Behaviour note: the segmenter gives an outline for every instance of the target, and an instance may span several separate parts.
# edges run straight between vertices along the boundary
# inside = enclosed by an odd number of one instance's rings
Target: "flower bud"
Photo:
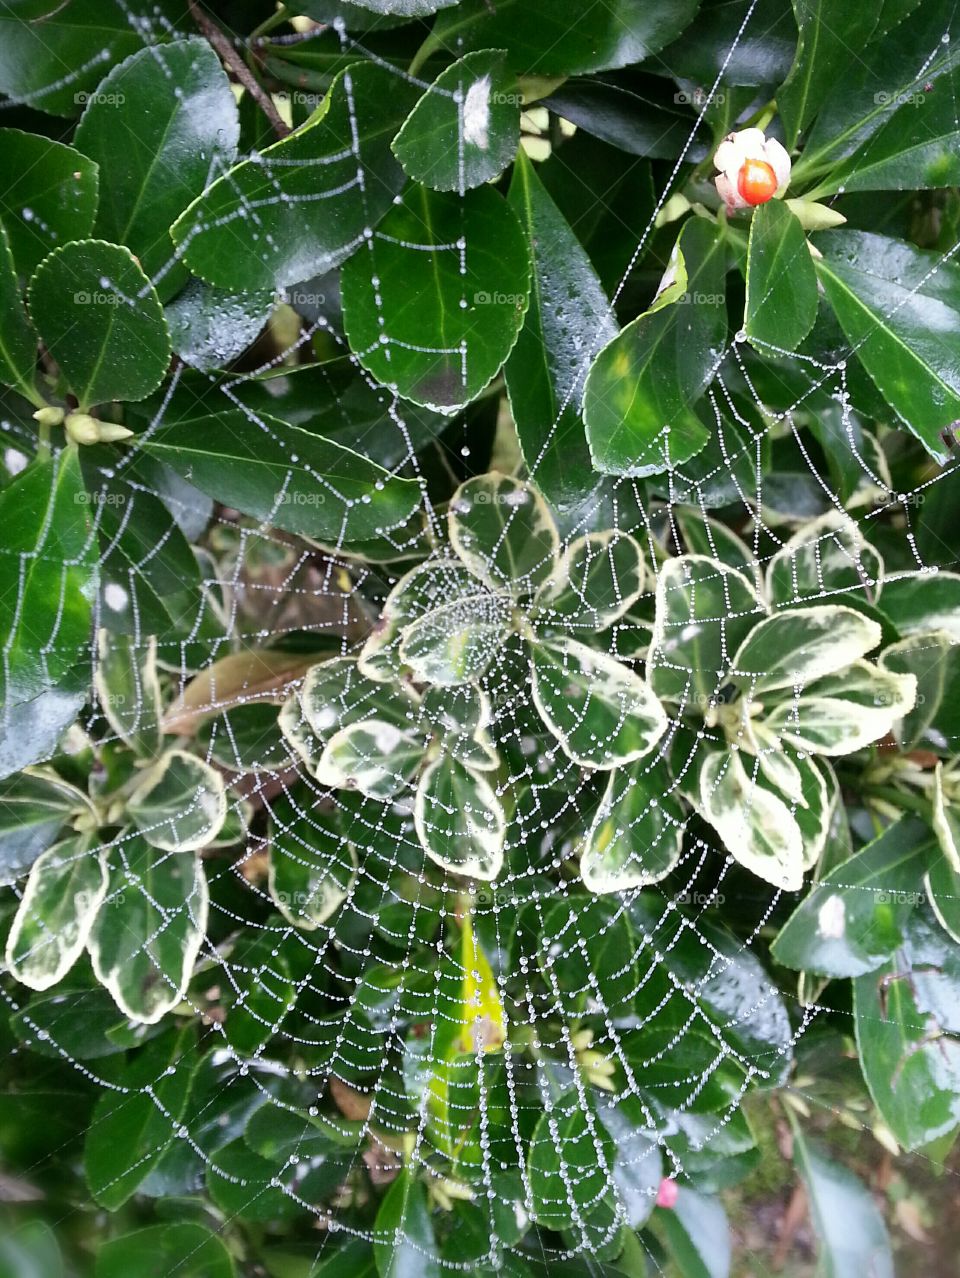
[[[37,421],[40,426],[47,427],[59,426],[63,423],[65,415],[65,409],[48,405],[39,409],[33,413],[33,418]]]
[[[117,424],[100,421],[86,413],[72,412],[64,419],[67,436],[75,443],[82,445],[114,442],[132,437],[133,432],[127,428]]]

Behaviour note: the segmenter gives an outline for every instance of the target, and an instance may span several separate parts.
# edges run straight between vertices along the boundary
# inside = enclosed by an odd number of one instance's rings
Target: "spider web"
[[[409,798],[387,804],[322,786],[304,766],[249,766],[225,716],[209,736],[205,757],[228,777],[229,820],[245,833],[227,853],[204,858],[210,909],[193,896],[184,907],[203,937],[186,1003],[214,1056],[204,1101],[186,1125],[165,1108],[159,1076],[143,1088],[178,1139],[163,1161],[172,1182],[197,1189],[201,1175],[228,1186],[238,1215],[282,1197],[297,1218],[319,1220],[318,1257],[346,1236],[390,1245],[399,1239],[361,1224],[341,1186],[356,1184],[360,1164],[376,1185],[389,1183],[405,1161],[442,1195],[450,1192],[449,1151],[438,1145],[427,1079],[444,1063],[431,1056],[429,1026],[457,1018],[455,1000],[423,983],[422,954],[469,978],[448,926],[462,916],[464,880],[431,866],[417,837]],[[780,892],[757,885],[747,912],[751,922],[734,950],[718,945],[708,911],[747,890],[733,860],[701,822],[688,822],[679,861],[666,883],[614,892],[565,913],[581,885],[564,870],[573,844],[597,805],[596,777],[557,748],[542,752],[530,728],[531,698],[506,647],[480,679],[493,707],[489,733],[502,748],[507,767],[494,784],[498,796],[525,795],[507,829],[503,872],[493,882],[472,884],[472,909],[503,1005],[508,1035],[496,1057],[477,1048],[471,1071],[499,1069],[507,1113],[489,1114],[493,1093],[483,1088],[467,1103],[452,1093],[450,1128],[474,1123],[480,1164],[469,1197],[489,1227],[489,1255],[450,1268],[506,1267],[513,1244],[502,1242],[504,1209],[522,1226],[536,1215],[526,1157],[515,1171],[490,1132],[505,1122],[516,1154],[532,1142],[531,1160],[554,1150],[569,1227],[541,1239],[544,1261],[603,1253],[629,1215],[622,1186],[633,1177],[652,1200],[660,1176],[645,1171],[654,1159],[663,1176],[680,1177],[733,1124],[749,1086],[774,1080],[822,1006],[798,999],[777,1051],[743,1050],[735,1032],[776,1014],[784,993],[756,973],[751,995],[719,1024],[704,992],[718,978],[753,960],[751,950],[780,901]],[[655,581],[664,557],[687,544],[682,522],[694,520],[718,559],[715,491],[725,485],[724,522],[740,529],[758,580],[794,532],[789,509],[761,472],[764,438],[792,439],[802,494],[818,514],[836,511],[866,527],[895,510],[902,568],[925,569],[912,529],[911,505],[937,478],[910,493],[893,492],[882,454],[861,450],[848,390],[849,347],[834,363],[771,348],[809,368],[809,380],[788,409],[770,413],[756,384],[753,354],[739,335],[717,354],[708,396],[720,455],[712,470],[675,466],[654,498],[633,479],[604,482],[603,525],[637,537]],[[103,502],[92,501],[96,537],[110,492],[125,495],[117,537],[136,522],[143,501],[157,496],[200,544],[203,604],[193,635],[158,647],[168,702],[183,696],[207,672],[206,696],[193,704],[194,718],[264,701],[263,689],[218,689],[218,661],[239,649],[328,641],[331,656],[355,656],[390,589],[420,553],[418,531],[387,530],[394,559],[362,564],[337,542],[324,550],[205,502],[187,483],[152,489],[136,468],[136,447],[104,475]],[[140,433],[145,441],[162,422],[183,377],[205,378],[204,403],[240,410],[264,431],[263,448],[282,458],[291,445],[244,397],[251,378],[283,374],[322,337],[382,399],[383,417],[372,430],[396,435],[394,472],[421,479],[423,513],[439,557],[447,553],[444,511],[434,507],[408,406],[364,371],[329,314],[315,313],[283,353],[235,377],[178,368],[159,411]],[[325,814],[341,812],[358,863],[343,900],[331,917],[307,930],[279,913],[264,870],[270,855],[309,861],[330,844]],[[303,1121],[303,1143],[262,1176],[232,1167],[220,1132],[261,1099]],[[845,501],[811,454],[803,427],[808,399],[827,394],[862,479]],[[361,1142],[335,1185],[314,1191],[310,1120],[319,1115],[346,1136],[358,1122]],[[631,277],[755,11],[751,5],[611,300],[616,302]],[[583,1068],[582,1027],[593,1029],[591,1048],[614,1060],[625,1082],[613,1092],[589,1087]],[[679,1069],[670,1084],[648,1084],[645,1075],[705,1036],[709,1046],[702,1070]],[[587,961],[579,985],[560,973],[558,959],[592,952],[609,937],[614,951],[601,986]],[[622,1144],[618,1169],[599,1130],[627,1106],[638,1135]],[[5,420],[7,469],[22,467],[34,444],[25,424]],[[467,427],[429,446],[458,474],[470,460]],[[36,1025],[47,1046],[108,1092],[119,1085],[94,1061],[80,1061]],[[740,1080],[714,1114],[697,1102],[731,1062]],[[255,1028],[255,1050],[239,1050],[226,1030],[241,1009]],[[84,732],[103,745],[121,741],[95,702]],[[614,1211],[599,1226],[584,1206],[583,1180],[595,1204],[615,1184]],[[587,1155],[570,1162],[567,1128],[579,1115],[585,1122]],[[594,527],[596,509],[585,509],[562,532],[563,547]],[[649,1031],[649,1050],[638,1059],[622,1046],[626,1026]],[[701,960],[698,973],[682,975],[670,956],[692,943]],[[8,981],[3,997],[32,1026],[25,989]],[[140,880],[123,832],[110,845],[134,884]],[[595,351],[585,351],[560,413],[579,394]],[[336,24],[344,52],[387,64]],[[685,1008],[678,1028],[663,1036],[664,1002]],[[633,1011],[655,985],[655,972],[669,983],[640,1018]],[[210,618],[221,634],[194,657]],[[609,638],[615,656],[630,635],[615,625]],[[330,502],[343,500],[333,482],[317,480]],[[132,645],[141,652],[151,639],[137,624]],[[377,252],[375,229],[359,252]],[[346,423],[351,404],[335,391]],[[534,482],[543,453],[528,466]],[[450,248],[469,255],[468,239]],[[136,572],[130,574],[136,616]]]

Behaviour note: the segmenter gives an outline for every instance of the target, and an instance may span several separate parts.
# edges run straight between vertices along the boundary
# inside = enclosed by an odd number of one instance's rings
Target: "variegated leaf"
[[[944,792],[944,767],[942,763],[936,765],[932,807],[932,826],[941,850],[953,872],[960,875],[960,811],[949,802]]]
[[[98,846],[91,846],[92,835],[84,833],[63,840],[44,852],[33,865],[7,941],[6,961],[15,979],[35,990],[44,990],[58,983],[72,967],[81,954],[107,888],[105,857]]]
[[[946,631],[955,642],[960,642],[960,574],[940,570],[909,573],[885,579],[878,606],[902,636],[924,632]]]
[[[801,601],[847,591],[856,591],[874,598],[882,583],[884,567],[880,554],[864,537],[857,523],[846,514],[832,511],[821,518],[806,524],[771,558],[766,575],[768,597],[776,607],[788,607]]]
[[[893,728],[902,749],[910,750],[919,746],[943,752],[955,750],[960,720],[960,639],[944,630],[912,634],[883,650],[878,663],[882,669],[913,674],[917,680],[917,695],[914,707]]]
[[[645,571],[642,547],[630,534],[612,530],[588,534],[572,542],[562,554],[553,572],[539,592],[536,600],[540,625],[584,630],[589,634],[604,630],[627,612],[644,591]]]
[[[506,827],[506,817],[499,799],[487,779],[448,755],[444,755],[427,767],[421,777],[416,794],[414,816],[417,835],[428,856],[446,870],[475,879],[494,881],[502,867]]]
[[[450,688],[435,687],[427,690],[422,701],[422,719],[436,731],[442,749],[474,770],[487,771],[498,767],[499,757],[488,729],[491,718],[491,708],[488,696],[475,685],[469,684]]]
[[[603,893],[645,886],[663,879],[674,867],[680,858],[685,822],[684,810],[672,790],[672,780],[665,765],[658,762],[648,769],[640,765],[612,771],[598,810],[580,847],[580,873],[585,884],[592,892]]]
[[[705,758],[700,771],[700,811],[717,831],[724,845],[736,861],[766,882],[786,891],[798,891],[803,884],[804,850],[802,833],[787,804],[780,798],[750,778],[737,751],[711,753]]]
[[[881,630],[878,624],[851,608],[840,605],[824,605],[783,611],[760,621],[752,630],[735,655],[731,679],[752,697],[761,701],[768,693],[784,689],[802,688],[816,680],[848,667],[880,643]]]
[[[916,695],[916,678],[911,674],[900,674],[879,668],[865,661],[857,661],[844,670],[807,686],[802,695],[779,702],[764,715],[765,726],[782,741],[794,748],[828,756],[840,756],[852,753],[881,738],[891,731],[894,724],[913,708]]]
[[[107,988],[122,1011],[134,1021],[154,1025],[183,998],[205,933],[209,901],[207,884],[200,856],[159,852],[137,834],[118,843],[108,855],[108,890],[87,941],[97,979]]]
[[[647,668],[649,683],[660,698],[680,702],[682,709],[691,708],[703,711],[711,704],[729,672],[734,654],[765,611],[751,581],[741,572],[702,555],[687,554],[667,561],[658,571],[654,628]]]
[[[635,671],[601,652],[566,637],[538,639],[530,644],[530,665],[533,700],[542,719],[557,738],[566,754],[576,763],[598,769],[610,769],[643,757],[654,749],[668,727],[667,715],[651,688]]]
[[[415,679],[422,682],[450,686],[467,683],[479,677],[501,652],[503,642],[511,627],[511,602],[476,587],[472,593],[431,610],[403,631],[399,651],[401,665],[410,668]]]
[[[121,739],[140,757],[155,758],[161,747],[161,700],[156,661],[156,639],[152,636],[138,642],[132,636],[101,630],[98,637],[98,659],[93,678],[100,707],[109,724]]]
[[[459,487],[450,502],[448,525],[451,544],[461,560],[475,576],[497,591],[505,591],[512,595],[527,595],[536,591],[554,570],[559,549],[559,537],[553,516],[535,484],[494,473],[471,478]]]
[[[392,798],[408,784],[421,762],[427,743],[424,733],[414,725],[403,728],[385,720],[369,719],[341,729],[331,737],[324,749],[318,770],[335,787],[355,789],[370,798],[384,801]]]
[[[226,817],[226,796],[222,775],[208,764],[183,750],[168,750],[154,765],[147,769],[127,802],[127,811],[145,839],[155,847],[167,851],[194,851],[216,839]]]

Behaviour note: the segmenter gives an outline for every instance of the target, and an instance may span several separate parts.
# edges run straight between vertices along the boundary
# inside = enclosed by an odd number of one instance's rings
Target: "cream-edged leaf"
[[[529,595],[538,589],[554,570],[559,549],[559,537],[553,516],[535,484],[496,473],[470,478],[459,487],[450,502],[448,521],[450,540],[457,555],[473,574],[496,591],[504,591],[512,595]]]
[[[105,857],[99,846],[91,846],[91,835],[84,833],[63,840],[44,852],[33,865],[7,940],[6,960],[13,977],[34,990],[45,990],[61,980],[80,956],[107,888]]]
[[[668,726],[667,714],[647,682],[630,667],[569,637],[540,638],[530,644],[530,669],[533,700],[541,717],[573,762],[592,768],[607,769],[642,758],[654,749]]]
[[[646,886],[659,881],[672,870],[680,858],[685,820],[683,808],[671,788],[671,779],[664,764],[656,764],[648,770],[638,765],[611,772],[598,810],[580,846],[580,871],[584,884],[596,894]]]
[[[572,542],[564,551],[550,577],[541,588],[536,601],[541,624],[579,629],[592,633],[603,630],[627,612],[644,591],[645,569],[642,547],[630,534],[615,530],[587,534]]]
[[[797,891],[803,886],[804,850],[801,831],[786,802],[752,780],[746,771],[737,751],[711,753],[705,758],[700,771],[700,811],[716,830],[726,848],[737,862],[766,882],[786,891]]]
[[[802,601],[847,591],[868,592],[867,597],[872,597],[880,590],[885,568],[880,554],[865,538],[856,522],[843,512],[831,511],[827,515],[803,525],[771,559],[766,572],[766,588],[771,602],[778,607],[787,607]]]
[[[760,621],[752,630],[735,655],[730,678],[756,700],[778,690],[802,688],[814,681],[851,665],[880,643],[882,630],[878,624],[854,609],[841,605],[824,605],[782,611]]]
[[[506,834],[506,817],[501,803],[492,787],[484,777],[447,754],[425,768],[417,789],[414,811],[415,828],[421,845],[432,860],[450,872],[476,879],[491,881],[496,878],[503,864],[503,851]]]
[[[369,798],[387,801],[404,789],[420,764],[427,742],[423,732],[415,726],[401,728],[389,721],[373,718],[350,725],[337,731],[325,745],[318,769],[328,784],[341,788],[355,789]]]
[[[467,683],[479,677],[502,651],[502,646],[511,626],[511,608],[508,601],[485,590],[476,590],[470,594],[431,610],[405,629],[401,637],[399,652],[401,665],[409,668],[419,682],[451,686]]]
[[[100,708],[111,727],[123,741],[141,757],[154,757],[161,747],[161,699],[156,660],[157,650],[156,638],[152,636],[138,641],[132,636],[101,630],[98,636],[98,659],[94,675],[94,683]]]
[[[953,872],[960,875],[960,812],[949,804],[944,794],[943,775],[943,762],[936,765],[932,805],[932,817],[931,824],[942,852]]]
[[[309,788],[302,787],[281,796],[270,804],[270,859],[267,888],[282,915],[294,926],[307,931],[315,930],[329,919],[349,895],[356,877],[357,861],[355,850],[340,830],[337,814],[319,808]]]
[[[852,753],[881,738],[891,731],[895,723],[913,708],[916,696],[916,677],[885,670],[864,661],[857,661],[842,671],[819,680],[807,687],[802,695],[779,702],[764,717],[765,726],[783,742],[796,749],[829,756],[840,756]]]
[[[146,770],[127,802],[127,812],[145,839],[155,847],[167,851],[183,852],[197,850],[215,839],[224,823],[227,809],[226,796],[222,775],[207,763],[183,750],[172,749]]]

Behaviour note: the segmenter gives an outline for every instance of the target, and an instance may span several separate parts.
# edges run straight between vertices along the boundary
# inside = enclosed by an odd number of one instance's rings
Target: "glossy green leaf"
[[[740,571],[701,554],[688,554],[667,561],[657,572],[655,624],[648,665],[648,679],[658,696],[680,703],[701,715],[714,699],[725,680],[735,653],[765,611],[751,580]]]
[[[31,281],[28,300],[30,314],[38,334],[61,368],[82,409],[115,400],[141,400],[156,388],[166,372],[171,353],[170,340],[156,291],[128,249],[96,240],[81,240],[59,247],[42,261]]]
[[[110,635],[108,631],[101,630],[98,637],[98,661],[94,680],[101,711],[114,731],[140,757],[152,758],[158,753],[161,743],[161,697],[156,665],[156,640],[152,637],[141,647],[126,636]]]
[[[530,240],[532,255],[531,297],[523,326],[504,370],[512,412],[527,469],[551,504],[560,513],[579,509],[597,486],[598,478],[593,471],[580,410],[584,384],[592,356],[616,335],[616,324],[593,265],[573,231],[543,185],[537,171],[521,149],[514,164],[508,199]]]
[[[766,573],[767,592],[774,605],[786,607],[844,591],[854,591],[871,600],[881,588],[884,566],[880,554],[866,539],[858,524],[851,517],[833,512],[805,524],[770,558]]]
[[[186,363],[205,372],[226,367],[254,342],[263,329],[276,303],[276,295],[270,290],[233,292],[217,288],[195,279],[164,309],[174,351]]]
[[[726,244],[721,229],[695,217],[684,225],[658,299],[648,311],[626,326],[597,356],[589,372],[584,394],[584,417],[594,466],[603,472],[639,476],[661,473],[694,456],[707,442],[710,435],[692,409],[713,376],[727,333],[725,298]],[[675,281],[684,281],[684,288],[670,288]]]
[[[731,1271],[731,1234],[725,1211],[719,1200],[701,1193],[685,1185],[678,1186],[677,1200],[673,1207],[656,1209],[651,1223],[654,1229],[664,1240],[670,1254],[684,1278],[729,1278]]]
[[[478,589],[468,595],[432,610],[411,624],[402,635],[399,652],[401,662],[411,670],[418,681],[445,686],[463,685],[479,677],[500,653],[512,620],[508,602],[486,591]]]
[[[141,51],[111,70],[87,104],[73,139],[77,148],[97,163],[103,192],[94,229],[101,238],[130,247],[144,270],[168,296],[171,291],[171,275],[163,271],[173,256],[168,230],[182,210],[203,191],[209,180],[234,159],[239,138],[239,123],[235,99],[217,54],[205,39],[195,38]],[[180,267],[172,278],[186,274]]]
[[[118,1006],[132,1021],[155,1025],[183,996],[204,936],[208,910],[208,890],[202,863],[194,853],[162,853],[136,835],[111,850],[108,866],[110,887],[87,942],[97,979],[109,990]]]
[[[362,455],[311,432],[261,414],[231,408],[211,415],[166,419],[142,442],[145,450],[215,498],[273,526],[332,544],[349,543],[396,533],[420,503],[420,487],[413,481],[392,476]]]
[[[826,1278],[851,1278],[855,1275],[870,1274],[878,1278],[893,1278],[894,1270],[890,1239],[882,1216],[871,1194],[856,1176],[845,1167],[825,1157],[818,1147],[808,1142],[798,1122],[792,1125],[794,1161],[806,1185],[812,1220],[818,1237],[820,1266]]]
[[[587,534],[567,545],[554,570],[537,595],[536,603],[541,624],[564,627],[589,636],[605,629],[628,611],[644,592],[645,568],[642,548],[632,535],[615,530]]]
[[[136,0],[125,7],[104,4],[101,0],[70,0],[69,9],[43,3],[31,6],[35,12],[22,13],[23,5],[7,5],[0,15],[0,92],[41,111],[64,116],[77,116],[109,67],[137,50],[169,39],[175,23],[183,17],[179,7],[164,0]]]
[[[930,867],[925,877],[926,894],[931,907],[941,927],[956,942],[960,945],[960,874],[952,866],[947,857],[934,855],[930,859]]]
[[[699,810],[718,832],[727,850],[739,863],[765,881],[785,891],[799,891],[803,881],[804,855],[802,834],[785,801],[753,781],[737,753],[714,752],[708,755],[700,768]]]
[[[954,641],[960,641],[960,574],[942,571],[934,573],[905,573],[885,582],[879,604],[881,610],[892,622],[901,635],[944,631]]]
[[[878,662],[881,668],[904,674],[911,674],[917,681],[917,695],[915,705],[893,729],[903,749],[909,750],[919,746],[941,752],[950,750],[954,741],[960,737],[960,646],[955,638],[945,631],[936,630],[916,633],[884,649]]]
[[[944,463],[948,454],[941,432],[960,416],[960,376],[955,349],[946,336],[960,324],[960,266],[941,262],[938,254],[923,251],[888,237],[860,231],[835,231],[824,237],[815,269],[846,338],[877,387],[907,429],[913,433],[936,460]]]
[[[503,852],[506,833],[506,818],[501,802],[489,781],[481,774],[446,754],[428,766],[422,775],[417,789],[414,811],[415,828],[421,845],[434,862],[452,873],[489,881],[496,879],[503,864]]]
[[[782,693],[783,699],[765,716],[765,726],[792,748],[829,756],[850,754],[885,736],[903,716],[913,708],[916,700],[916,680],[914,675],[885,670],[864,661],[858,661],[840,671],[808,683],[799,696]]]
[[[603,653],[568,637],[539,638],[530,645],[531,692],[539,714],[573,762],[592,768],[610,769],[642,758],[654,750],[668,726],[667,715],[649,685],[635,671]]]
[[[327,921],[348,896],[356,876],[357,862],[356,853],[341,831],[335,814],[329,813],[318,806],[309,790],[299,788],[270,802],[271,830],[269,884],[270,895],[285,918],[297,927],[311,932]]]
[[[954,1130],[960,1122],[960,1023],[957,1012],[960,971],[955,946],[924,910],[917,911],[907,920],[903,944],[884,966],[854,980],[854,1010],[858,1050],[864,1078],[883,1119],[899,1143],[906,1149],[917,1149]]]
[[[784,125],[787,147],[791,150],[827,96],[849,72],[851,50],[861,50],[874,32],[880,15],[877,6],[848,6],[839,11],[827,0],[793,0],[793,8],[799,30],[799,38],[793,64],[786,79],[777,91],[777,107]]]
[[[99,1247],[96,1263],[96,1278],[128,1278],[134,1272],[141,1278],[161,1278],[174,1273],[180,1278],[233,1278],[235,1270],[231,1255],[222,1239],[199,1223],[183,1221],[163,1223],[106,1241]]]
[[[590,891],[601,893],[646,886],[663,878],[672,870],[680,858],[686,816],[676,794],[671,792],[672,781],[663,764],[644,769],[643,765],[612,771],[601,803],[580,847],[580,874]]]
[[[411,1171],[405,1169],[394,1180],[380,1205],[374,1226],[373,1247],[378,1278],[442,1278],[444,1270],[439,1260],[429,1208],[423,1184],[415,1179]]]
[[[469,54],[445,69],[421,98],[394,139],[391,147],[409,178],[434,189],[461,193],[496,178],[514,158],[519,142],[519,112],[521,96],[513,74],[506,68],[506,54],[501,50],[489,49]]]
[[[5,655],[0,683],[7,712],[59,683],[75,664],[87,664],[91,632],[91,606],[97,582],[96,549],[90,510],[85,497],[76,448],[70,446],[57,456],[35,460],[0,492],[0,523],[4,530],[4,552],[0,557],[0,638]]]
[[[0,1243],[0,1278],[64,1278],[65,1272],[64,1264],[56,1236],[50,1226],[40,1220],[24,1220],[11,1229]]]
[[[816,275],[804,232],[797,218],[783,201],[772,200],[754,210],[751,223],[747,258],[744,327],[748,337],[760,352],[777,353],[795,350],[812,328],[817,318],[818,296]]]
[[[282,1033],[284,1024],[297,1002],[297,985],[294,978],[291,948],[301,946],[299,938],[283,929],[278,936],[267,930],[242,932],[231,950],[232,977],[225,1029],[226,1037],[232,1048],[243,1057],[256,1057],[275,1034]]]
[[[602,1124],[592,1103],[585,1104],[581,1095],[571,1092],[563,1095],[541,1116],[531,1139],[527,1170],[532,1200],[532,1216],[539,1225],[553,1229],[571,1228],[597,1206],[607,1191],[616,1150],[613,1140]]]
[[[0,221],[0,380],[13,388],[32,402],[42,402],[35,387],[35,369],[37,358],[37,338],[30,325],[19,290],[14,261],[10,247],[9,234],[4,224]]]
[[[50,770],[35,768],[4,779],[0,783],[0,884],[10,884],[26,873],[40,855],[56,841],[57,836],[71,817],[82,813],[92,817],[92,810],[85,794]]]
[[[696,14],[698,0],[667,0],[653,8],[639,0],[618,0],[601,8],[585,8],[574,0],[505,0],[492,10],[481,0],[468,0],[440,14],[434,27],[434,40],[445,48],[472,49],[493,47],[507,49],[511,68],[529,74],[562,76],[620,67],[646,59],[680,34]]]
[[[513,347],[528,303],[530,278],[529,250],[515,214],[495,189],[484,185],[460,197],[412,185],[375,230],[365,250],[354,255],[343,267],[341,280],[344,323],[350,347],[363,366],[383,384],[416,403],[444,412],[453,411],[475,398],[494,377]]]
[[[847,667],[879,645],[881,638],[881,627],[852,608],[829,604],[801,609],[785,610],[759,621],[735,654],[730,678],[750,695],[762,700],[769,693],[788,689],[801,690],[810,683]]]
[[[496,590],[518,595],[528,594],[540,586],[554,570],[559,544],[557,529],[546,503],[534,484],[496,473],[471,478],[459,487],[451,500],[448,521],[450,540],[459,558],[475,576]]]
[[[277,722],[278,706],[268,702],[243,702],[204,722],[196,734],[200,752],[207,760],[229,770],[239,772],[279,771],[290,765],[291,755],[289,744],[284,740]]]
[[[114,1089],[104,1091],[97,1104],[85,1141],[84,1169],[93,1197],[104,1207],[115,1211],[134,1193],[176,1135],[176,1128],[186,1108],[196,1062],[193,1027],[171,1029],[153,1040],[129,1060]]]
[[[877,969],[901,943],[905,921],[921,897],[922,876],[935,841],[928,827],[911,816],[904,816],[852,857],[829,871],[799,906],[773,941],[772,952],[777,961],[785,966],[831,977],[857,976]]]
[[[98,846],[91,846],[90,836],[83,834],[64,839],[43,853],[33,865],[7,941],[6,956],[8,967],[17,980],[33,989],[44,990],[60,981],[79,958],[108,885],[105,860]]]
[[[0,218],[7,231],[18,275],[29,277],[43,258],[56,247],[68,241],[88,237],[93,227],[98,199],[98,173],[95,163],[72,147],[39,135],[14,129],[1,129],[0,148],[8,165],[5,189],[0,195]]]
[[[171,233],[191,271],[213,285],[229,290],[280,289],[330,270],[361,246],[391,205],[402,184],[403,173],[389,149],[392,136],[415,102],[414,86],[385,67],[361,60],[339,74],[320,106],[300,129],[228,171],[191,204],[173,225]]]
[[[476,685],[460,685],[454,688],[436,687],[427,690],[421,704],[421,725],[439,734],[439,742],[443,750],[474,770],[488,771],[498,767],[499,759],[493,739],[488,729],[492,716],[490,700]]]
[[[146,841],[156,848],[170,852],[186,852],[201,848],[215,839],[226,818],[226,795],[222,776],[207,763],[184,750],[172,749],[165,752],[142,776],[127,801],[127,812]]]

